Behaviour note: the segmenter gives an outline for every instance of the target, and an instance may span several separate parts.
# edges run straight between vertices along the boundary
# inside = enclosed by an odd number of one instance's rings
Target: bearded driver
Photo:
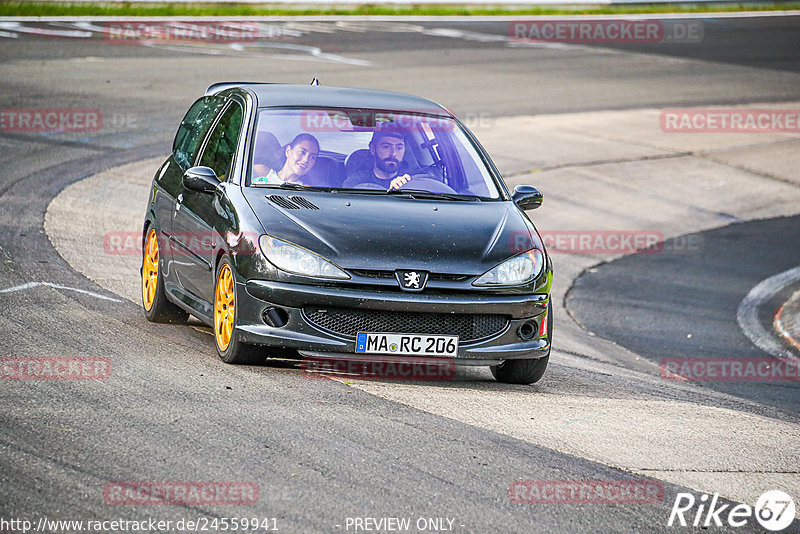
[[[352,173],[345,181],[343,185],[346,188],[354,188],[361,184],[375,184],[386,190],[396,189],[411,180],[411,176],[407,174],[398,175],[406,148],[403,133],[389,130],[387,131],[375,131],[369,144],[369,150],[373,157],[374,161],[372,168],[365,166]]]

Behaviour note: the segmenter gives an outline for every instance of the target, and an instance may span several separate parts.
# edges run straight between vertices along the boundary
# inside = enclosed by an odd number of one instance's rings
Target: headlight
[[[258,241],[262,252],[270,262],[280,269],[288,272],[312,277],[340,279],[350,279],[349,275],[325,259],[307,250],[300,247],[267,235],[262,235]]]
[[[533,249],[512,258],[500,264],[484,274],[472,283],[476,286],[504,286],[519,285],[527,283],[535,279],[542,271],[544,264],[544,260],[542,252],[537,249]]]

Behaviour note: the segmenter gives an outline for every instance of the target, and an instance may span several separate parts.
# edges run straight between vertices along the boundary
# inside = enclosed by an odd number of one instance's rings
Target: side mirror
[[[219,180],[215,173],[211,168],[202,166],[197,166],[188,169],[184,174],[182,181],[184,186],[188,189],[204,193],[214,193],[218,190]]]
[[[535,209],[541,206],[543,199],[543,195],[536,187],[529,185],[519,185],[514,188],[512,196],[512,200],[523,210]]]

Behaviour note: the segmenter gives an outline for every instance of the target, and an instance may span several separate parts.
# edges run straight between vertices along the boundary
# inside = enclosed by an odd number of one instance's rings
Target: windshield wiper
[[[305,186],[297,183],[291,182],[285,182],[280,184],[258,184],[252,185],[253,187],[274,188],[289,190],[316,191],[326,191],[331,188],[316,186]]]
[[[400,189],[392,189],[384,192],[384,194],[391,195],[406,195],[413,198],[441,200],[464,201],[480,201],[479,197],[472,195],[461,195],[453,193],[440,193],[417,189],[402,188]]]
[[[306,189],[306,187],[294,182],[285,182],[283,183],[278,185],[279,188],[284,189],[288,189],[299,190]]]
[[[382,195],[405,196],[418,199],[446,200],[455,201],[482,201],[481,197],[474,195],[461,195],[453,193],[438,193],[420,189],[413,189],[407,188],[386,190],[382,189],[335,188],[312,186],[305,186],[292,182],[285,182],[281,184],[256,184],[255,187],[275,188],[293,190],[316,191],[328,191],[332,193],[364,194],[367,195]]]

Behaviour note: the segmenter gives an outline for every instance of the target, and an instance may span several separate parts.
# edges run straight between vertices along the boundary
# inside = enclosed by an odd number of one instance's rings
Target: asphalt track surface
[[[305,380],[291,362],[234,368],[217,361],[209,335],[195,328],[148,325],[137,307],[81,276],[56,252],[43,229],[47,204],[68,185],[102,170],[166,153],[181,115],[206,86],[218,80],[253,79],[301,83],[317,75],[325,83],[407,91],[440,101],[466,119],[594,110],[798,100],[800,19],[708,20],[703,44],[638,47],[509,48],[504,42],[475,35],[506,35],[507,26],[496,23],[414,23],[427,31],[398,31],[390,25],[296,27],[274,40],[296,46],[243,51],[112,45],[100,38],[80,39],[24,34],[0,40],[0,108],[97,108],[104,111],[104,128],[91,134],[0,133],[0,290],[38,281],[94,293],[40,286],[0,294],[0,353],[4,356],[95,356],[112,358],[113,377],[100,382],[0,382],[0,518],[174,520],[203,517],[275,517],[281,532],[342,532],[348,517],[451,518],[455,532],[670,532],[666,524],[676,493],[688,490],[665,482],[662,502],[637,505],[522,505],[509,502],[508,487],[513,480],[642,480],[630,472],[396,402],[334,380]],[[577,303],[570,310],[589,329],[651,360],[674,355],[673,335],[689,323],[710,354],[758,354],[737,331],[730,310],[753,284],[777,271],[766,264],[797,265],[797,249],[769,236],[797,227],[795,219],[724,228],[705,236],[713,246],[706,258],[671,256],[672,265],[646,263],[643,256],[626,257],[581,278],[569,297]],[[634,399],[682,398],[798,424],[797,387],[783,386],[778,392],[754,385],[738,388],[731,398],[674,389],[560,363],[555,356],[545,378],[556,389],[587,391],[591,397],[605,390]],[[259,503],[249,506],[108,506],[102,496],[108,481],[255,481],[259,488]],[[496,384],[477,371],[448,386],[481,389],[487,398],[538,390]],[[688,309],[688,315],[669,312],[665,331],[651,326],[666,320],[657,311],[626,313],[632,301],[665,300]],[[740,231],[761,243],[758,254],[725,247],[726,233]],[[660,274],[667,271],[697,282],[678,295]],[[695,297],[710,277],[724,278],[725,292]],[[735,259],[736,273],[711,268]],[[696,448],[712,446],[697,429]],[[730,531],[760,531],[752,525]]]
[[[742,332],[738,325],[729,321],[749,289],[767,277],[794,267],[800,263],[800,249],[785,245],[800,240],[800,222],[797,217],[783,217],[727,226],[696,234],[703,244],[702,253],[681,256],[635,254],[597,267],[578,278],[568,294],[567,305],[586,328],[615,341],[636,353],[657,362],[666,355],[702,358],[725,356],[729,357],[756,358],[764,355]],[[710,383],[706,385],[750,399],[793,414],[800,412],[800,398],[796,385],[741,383]],[[775,295],[770,303],[759,310],[762,322],[768,325],[772,322],[772,313],[792,295],[794,289],[791,285]],[[637,328],[630,328],[631,319],[636,320]]]

